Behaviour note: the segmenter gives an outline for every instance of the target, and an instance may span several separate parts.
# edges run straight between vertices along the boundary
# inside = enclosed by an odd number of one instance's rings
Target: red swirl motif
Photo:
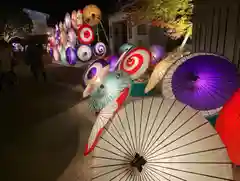
[[[123,60],[120,65],[120,69],[126,72],[131,75],[135,73],[140,69],[142,65],[144,60],[142,59],[144,59],[142,55],[140,54],[134,54],[129,57],[126,58],[128,59],[123,59]],[[130,70],[126,70],[125,64],[126,62],[126,65],[130,67],[131,68]],[[135,61],[137,58],[137,66],[136,64],[134,68]]]

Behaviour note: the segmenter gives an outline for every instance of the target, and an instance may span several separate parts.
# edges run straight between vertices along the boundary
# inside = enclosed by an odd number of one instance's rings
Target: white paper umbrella
[[[68,31],[68,42],[73,46],[75,46],[77,41],[77,37],[75,32],[74,29],[70,28]]]
[[[86,45],[83,45],[79,46],[79,47],[77,51],[77,55],[79,59],[83,62],[86,62],[90,60],[92,56],[92,50],[90,46]]]
[[[67,29],[71,28],[71,15],[68,13],[66,13],[64,21],[64,23]]]
[[[149,66],[151,59],[151,54],[147,49],[138,47],[132,49],[128,52],[125,55],[122,59],[119,65],[119,70],[121,70],[129,74],[132,79],[137,79],[142,75],[143,75]]]
[[[226,149],[215,130],[202,116],[199,112],[175,100],[158,98],[159,97],[149,97],[142,100],[131,102],[120,110],[104,129],[103,133],[94,149],[91,168],[92,174],[92,180],[99,181],[117,181],[121,180],[134,181],[205,181],[214,181],[233,180],[232,169],[232,165],[228,157]]]
[[[179,66],[189,59],[189,56],[184,56],[176,61],[168,70],[162,80],[162,84],[161,88],[162,96],[165,98],[172,99],[176,99],[173,93],[172,88],[172,78],[174,73]],[[206,117],[210,117],[217,114],[222,108],[221,106],[220,108],[214,109],[213,110],[201,111],[202,114]],[[206,55],[206,53],[203,54]]]

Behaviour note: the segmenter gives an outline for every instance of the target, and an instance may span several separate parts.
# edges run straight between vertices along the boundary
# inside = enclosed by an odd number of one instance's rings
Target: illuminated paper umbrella
[[[90,64],[86,71],[84,72],[83,77],[83,83],[85,87],[87,86],[90,81],[92,81],[93,78],[97,76],[101,73],[103,68],[107,66],[109,64],[104,60],[100,59],[95,61],[91,64]]]
[[[77,37],[75,32],[71,27],[68,31],[68,42],[73,46],[75,46],[77,41]]]
[[[77,12],[74,10],[73,10],[71,15],[71,19],[72,27],[75,29],[77,29]]]
[[[91,44],[94,40],[94,33],[92,27],[86,24],[82,25],[78,30],[78,39],[81,44]]]
[[[60,58],[61,62],[65,65],[69,63],[67,61],[66,58],[66,52],[64,47],[62,46],[60,46],[59,51]]]
[[[71,28],[71,15],[68,13],[66,13],[64,21],[64,23],[67,29]]]
[[[113,56],[108,57],[107,60],[107,61],[110,66],[109,72],[110,70],[110,72],[114,72],[117,68],[118,64],[117,65],[118,59],[118,57],[113,55]]]
[[[172,81],[173,75],[177,68],[183,63],[190,58],[188,57],[190,56],[184,56],[176,61],[169,69],[164,77],[162,81],[161,91],[164,98],[175,99],[175,96],[172,90]],[[218,108],[209,110],[201,111],[204,116],[210,118],[208,117],[215,116],[221,109],[221,107]]]
[[[214,54],[204,53],[196,53],[188,56],[186,61],[179,66],[174,73],[172,77],[172,89],[175,96],[178,100],[198,110],[205,111],[220,108],[232,95],[237,89],[239,87],[237,70],[235,66],[225,58]]]
[[[60,41],[61,45],[66,46],[67,42],[67,35],[65,31],[61,31],[60,36]]]
[[[74,49],[75,48],[69,47],[66,49],[66,53],[67,61],[70,65],[75,65],[77,61],[77,56]]]
[[[84,94],[84,97],[89,94],[90,95],[89,102],[89,106],[92,111],[98,112],[100,111],[106,106],[114,100],[118,98],[122,93],[127,94],[125,97],[127,97],[129,92],[131,84],[131,80],[128,74],[124,72],[120,71],[115,71],[117,72],[111,72],[107,74],[102,78],[102,80],[100,76],[100,81],[92,84],[88,84],[88,86],[85,90],[87,90],[87,94],[86,95],[84,90]]]
[[[101,20],[101,11],[96,5],[90,4],[91,5],[87,5],[83,10],[83,18],[84,22],[90,25],[91,26],[93,26],[99,24]]]
[[[139,47],[132,49],[124,55],[124,56],[119,65],[119,69],[129,74],[132,79],[137,79],[142,75],[143,75],[149,66],[149,64],[151,60],[151,54],[147,49],[143,48],[137,48]]]
[[[91,59],[92,55],[92,51],[90,46],[86,45],[83,45],[79,46],[79,47],[77,51],[77,55],[80,60],[84,62],[89,61]]]
[[[206,180],[210,181],[223,180],[233,180],[231,160],[229,160],[226,149],[218,135],[214,129],[202,116],[199,112],[175,100],[165,99],[158,97],[148,98],[142,100],[138,100],[131,102],[118,111],[114,117],[103,129],[102,134],[97,143],[92,153],[92,161],[91,166],[92,180],[101,181],[116,181],[121,180],[136,181],[152,181],[167,180],[201,181]]]
[[[59,52],[57,48],[53,48],[53,57],[55,61],[59,61],[60,60],[60,56]]]
[[[122,45],[121,46],[119,49],[119,53],[121,56],[121,54],[130,50],[133,48],[135,48],[135,46],[133,44],[129,43],[125,43]]]
[[[77,13],[77,18],[76,23],[78,28],[80,28],[82,26],[83,22],[83,14],[82,10],[78,10]]]
[[[147,93],[153,89],[154,89],[157,84],[162,80],[167,71],[171,66],[174,63],[180,58],[184,56],[185,54],[189,54],[191,52],[184,52],[184,50],[178,48],[171,52],[162,60],[156,65],[151,75],[147,85],[145,88],[145,93]]]
[[[228,154],[232,162],[237,165],[240,165],[240,137],[240,131],[239,133],[240,127],[240,116],[239,118],[240,112],[240,108],[239,104],[240,100],[240,89],[238,89],[233,95],[228,102],[224,105],[222,110],[220,112],[216,122],[216,127],[215,127],[221,138],[223,142],[226,146],[228,151]]]
[[[159,45],[152,45],[150,48],[151,56],[152,54],[152,59],[151,63],[154,64],[155,64],[161,60],[159,59],[162,59],[165,55],[165,51],[164,47],[163,47]]]
[[[107,50],[106,45],[102,42],[97,42],[95,46],[94,47],[93,51],[95,55],[96,56],[100,57],[104,57],[107,52]]]

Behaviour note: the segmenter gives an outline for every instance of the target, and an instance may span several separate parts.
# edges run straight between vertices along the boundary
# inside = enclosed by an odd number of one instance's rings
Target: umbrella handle
[[[141,172],[143,168],[142,167],[146,164],[146,160],[141,156],[137,153],[136,153],[135,157],[131,163],[132,168],[133,167],[136,167],[139,172]]]

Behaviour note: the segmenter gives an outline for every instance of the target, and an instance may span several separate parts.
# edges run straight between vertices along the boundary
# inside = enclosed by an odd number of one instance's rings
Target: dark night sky
[[[104,16],[111,12],[116,1],[117,0],[77,0],[79,1],[73,0],[57,0],[59,1],[53,0],[41,0],[29,1],[25,0],[27,1],[21,1],[21,4],[14,4],[16,3],[6,5],[6,4],[1,6],[0,10],[1,10],[0,16],[4,13],[15,13],[13,12],[18,10],[17,9],[23,8],[27,8],[49,14],[51,18],[50,21],[58,21],[63,20],[64,17],[66,12],[72,13],[72,10],[82,9],[85,6],[89,4],[96,4],[101,10]]]

